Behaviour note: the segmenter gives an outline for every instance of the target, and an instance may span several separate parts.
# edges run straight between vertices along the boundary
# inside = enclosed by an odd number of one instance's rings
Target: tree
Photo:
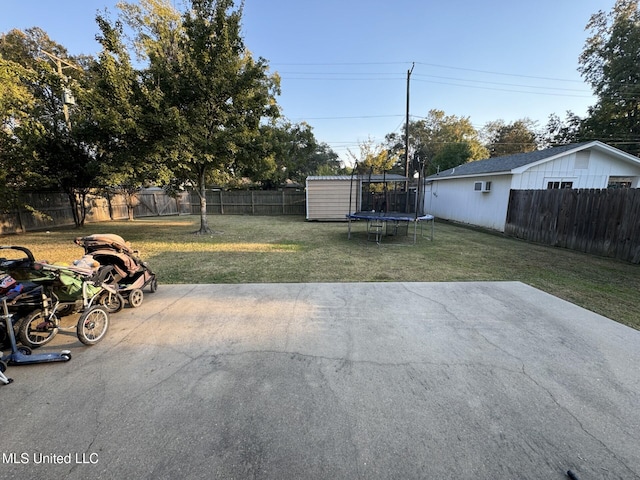
[[[421,168],[422,164],[426,163],[425,174],[431,174],[474,160],[486,158],[488,153],[481,143],[476,129],[472,126],[469,117],[458,117],[454,115],[446,115],[443,111],[434,109],[429,111],[427,117],[409,123],[409,159],[410,163],[409,174],[412,175]],[[387,135],[386,141],[390,149],[403,158],[405,143],[404,135],[394,134]]]
[[[325,142],[321,142],[312,156],[310,164],[316,169],[309,174],[321,175],[335,175],[344,174],[346,170],[339,158],[338,154]]]
[[[163,147],[167,158],[172,159],[172,170],[177,180],[195,186],[200,199],[200,233],[210,232],[206,212],[206,184],[211,175],[217,172],[229,172],[230,168],[242,169],[241,161],[251,159],[260,131],[261,121],[265,118],[279,116],[279,111],[274,96],[279,93],[279,79],[276,75],[269,76],[267,62],[261,58],[255,60],[244,44],[241,34],[242,7],[235,9],[234,0],[191,0],[189,7],[179,22],[169,3],[159,0],[146,0],[140,3],[145,12],[132,5],[126,6],[125,11],[129,25],[137,29],[137,44],[145,53],[149,62],[146,88],[158,91],[158,116],[165,120]]]
[[[392,173],[395,167],[396,173],[400,171],[398,165],[400,161],[398,154],[386,148],[382,145],[376,144],[372,139],[359,143],[359,153],[355,154],[349,150],[348,155],[356,165],[355,173],[363,175],[372,174]]]
[[[140,189],[145,185],[169,183],[170,173],[163,161],[160,145],[164,134],[155,114],[153,93],[144,89],[143,75],[132,67],[129,53],[123,41],[123,25],[118,21],[112,24],[102,15],[97,15],[96,20],[101,32],[96,38],[102,46],[102,50],[86,75],[93,86],[81,100],[86,106],[83,111],[87,120],[80,125],[84,135],[93,142],[95,154],[102,167],[103,189],[108,199],[114,194],[121,194],[126,200],[129,220],[133,220],[133,211]]]
[[[583,135],[582,130],[583,120],[571,111],[567,111],[564,121],[556,114],[550,115],[544,133],[541,138],[542,147],[546,148],[579,142],[583,140]]]
[[[539,147],[538,135],[535,130],[536,123],[528,118],[524,118],[508,124],[501,120],[487,123],[483,129],[483,133],[486,139],[486,144],[491,157],[495,157],[535,151]]]
[[[335,174],[340,171],[341,165],[338,156],[327,144],[318,142],[313,133],[312,127],[304,122],[297,125],[286,120],[265,127],[260,138],[264,141],[264,156],[268,152],[273,161],[273,169],[266,175],[255,180],[261,180],[266,188],[276,188],[288,180],[298,183],[303,184],[309,175],[325,174]]]
[[[0,53],[0,209],[6,210],[15,205],[17,201],[17,192],[24,189],[26,183],[24,162],[28,159],[28,155],[22,150],[19,138],[19,132],[23,129],[29,129],[30,119],[29,113],[35,101],[32,92],[25,86],[25,81],[31,77],[31,72],[20,64],[4,58]]]
[[[610,13],[600,11],[592,16],[586,28],[590,33],[579,59],[580,65],[579,70],[585,80],[591,85],[598,100],[590,109],[582,127],[582,137],[587,138],[598,139],[614,144],[627,151],[636,155],[640,154],[640,61],[640,13],[638,7],[638,0],[617,0]]]
[[[472,155],[471,146],[466,142],[461,142],[457,143],[446,143],[433,158],[432,163],[438,169],[443,169],[445,170],[469,162]]]
[[[45,32],[38,28],[32,28],[25,31],[13,30],[0,36],[0,57],[9,76],[16,80],[1,94],[10,101],[12,106],[2,108],[3,118],[2,162],[5,171],[16,172],[24,188],[59,189],[68,195],[76,226],[83,226],[88,207],[85,200],[89,190],[97,185],[100,169],[92,153],[92,146],[70,128],[79,109],[70,107],[70,93],[77,97],[81,92],[84,67],[91,61],[85,57],[70,58],[64,47],[52,41]],[[21,83],[21,89],[15,89],[16,82]]]

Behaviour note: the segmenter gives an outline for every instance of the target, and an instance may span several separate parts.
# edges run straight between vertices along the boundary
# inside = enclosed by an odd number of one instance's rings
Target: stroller
[[[20,252],[24,257],[8,259],[0,257],[0,271],[16,283],[12,288],[18,292],[7,305],[7,314],[11,316],[12,333],[8,331],[9,322],[0,336],[4,343],[14,333],[25,347],[36,348],[50,342],[60,329],[60,317],[77,313],[81,314],[75,328],[79,339],[83,344],[92,345],[103,339],[109,325],[109,315],[103,304],[118,293],[109,283],[112,267],[107,267],[96,270],[65,267],[36,262],[31,251],[24,247],[16,246],[0,246],[0,250],[16,256],[16,252]]]
[[[116,282],[118,293],[127,300],[130,306],[136,308],[142,304],[144,296],[142,289],[148,286],[151,293],[157,291],[157,281],[156,276],[145,262],[140,259],[137,251],[131,249],[130,243],[125,241],[121,236],[113,234],[96,234],[83,237],[77,237],[74,242],[84,248],[85,256],[89,256],[95,260],[101,265],[109,265],[113,267],[113,275]]]

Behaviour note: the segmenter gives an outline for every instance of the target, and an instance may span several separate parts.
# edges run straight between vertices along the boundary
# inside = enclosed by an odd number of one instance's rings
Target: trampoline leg
[[[372,236],[375,238],[376,244],[380,245],[382,237],[386,228],[386,221],[375,220],[377,221],[367,220],[367,239],[369,242]]]

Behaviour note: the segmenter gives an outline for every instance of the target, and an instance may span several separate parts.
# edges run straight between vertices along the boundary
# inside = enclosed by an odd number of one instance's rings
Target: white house
[[[510,189],[590,188],[600,189],[612,186],[640,188],[640,158],[627,153],[598,141],[594,141],[551,148],[543,150],[470,162],[425,178],[425,211],[439,218],[504,231]]]

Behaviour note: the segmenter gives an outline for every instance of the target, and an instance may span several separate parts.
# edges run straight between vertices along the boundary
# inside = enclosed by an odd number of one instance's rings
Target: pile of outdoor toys
[[[156,276],[122,237],[112,234],[77,237],[73,242],[84,248],[84,255],[70,265],[58,265],[36,261],[31,251],[23,246],[0,246],[0,347],[11,351],[7,354],[0,353],[0,385],[13,381],[4,374],[8,366],[52,362],[65,362],[71,360],[71,353],[68,349],[57,353],[34,353],[33,350],[51,341],[62,328],[60,319],[72,315],[79,315],[75,326],[65,328],[75,330],[78,338],[84,345],[92,345],[100,341],[107,333],[111,315],[123,309],[127,303],[134,308],[141,306],[144,297],[143,288],[155,293],[157,286]]]

